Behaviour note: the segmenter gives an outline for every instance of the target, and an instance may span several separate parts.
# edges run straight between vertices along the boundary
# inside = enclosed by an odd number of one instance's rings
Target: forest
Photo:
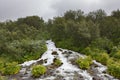
[[[111,15],[107,15],[107,14],[104,10],[100,9],[99,10],[93,11],[92,11],[87,14],[80,10],[71,10],[67,11],[61,16],[54,17],[53,19],[49,19],[48,21],[44,21],[42,17],[36,16],[28,16],[24,18],[19,18],[15,21],[9,20],[5,22],[0,22],[0,75],[10,75],[15,74],[19,71],[20,67],[16,65],[27,61],[37,59],[47,50],[45,41],[51,39],[55,42],[57,47],[58,47],[75,51],[86,55],[91,57],[92,59],[97,61],[108,67],[108,68],[107,72],[111,75],[117,78],[120,78],[120,10],[115,10],[111,12]]]

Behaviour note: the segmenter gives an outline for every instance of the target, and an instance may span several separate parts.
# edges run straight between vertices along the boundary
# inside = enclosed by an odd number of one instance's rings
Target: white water
[[[57,48],[55,46],[54,42],[50,41],[52,40],[47,40],[49,41],[46,41],[47,48],[48,50],[44,53],[40,59],[36,60],[27,61],[20,65],[23,67],[27,67],[37,62],[38,61],[43,60],[41,59],[45,60],[46,58],[47,62],[48,63],[43,63],[43,65],[48,66],[46,65],[51,65],[53,63],[53,59],[57,57],[58,58],[63,62],[63,64],[55,70],[54,74],[58,75],[63,76],[65,80],[73,80],[74,76],[76,75],[74,75],[77,71],[77,74],[82,75],[84,79],[85,80],[92,80],[93,77],[85,70],[83,70],[79,69],[76,65],[72,65],[70,61],[68,60],[72,58],[75,59],[77,57],[84,57],[84,55],[78,53],[73,51],[71,51],[72,53],[70,54],[68,53],[66,54],[62,54],[63,52],[68,51],[70,50],[60,49],[63,51],[61,51]],[[110,80],[107,78],[103,76],[106,75],[102,72],[104,71],[108,68],[107,67],[102,65],[102,64],[99,63],[93,60],[94,63],[98,65],[97,69],[99,73],[98,76],[102,76],[104,79],[105,80]],[[36,79],[39,80],[52,80],[56,78],[56,76],[50,76],[52,77],[47,77],[40,79]],[[58,55],[54,55],[50,54],[54,51],[55,51],[59,54]],[[109,75],[107,76],[111,77],[113,80],[113,77]],[[69,56],[70,57],[66,57],[66,55],[67,55],[69,54]],[[59,71],[59,73],[55,73],[58,71]]]

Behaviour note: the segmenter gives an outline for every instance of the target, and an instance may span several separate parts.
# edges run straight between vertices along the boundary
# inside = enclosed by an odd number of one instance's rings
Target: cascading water
[[[94,60],[93,61],[94,64],[98,66],[96,67],[92,66],[91,71],[95,72],[93,73],[95,74],[90,74],[89,71],[85,70],[83,70],[79,68],[75,65],[72,64],[70,60],[73,59],[75,59],[79,57],[84,57],[86,56],[79,53],[72,51],[64,49],[58,48],[56,48],[55,43],[50,40],[46,41],[47,48],[48,50],[37,60],[33,60],[25,62],[22,64],[20,64],[22,68],[20,71],[19,76],[18,74],[20,80],[98,80],[96,79],[103,80],[118,80],[113,78],[115,77],[113,77],[105,73],[102,73],[106,71],[107,67],[99,63]],[[63,64],[60,66],[56,68],[50,70],[49,73],[49,74],[44,75],[38,78],[32,78],[31,69],[32,69],[31,66],[35,64],[37,64],[42,60],[46,60],[46,62],[43,62],[42,65],[47,66],[48,66],[52,65],[53,61],[55,58],[59,58],[62,62]],[[56,54],[58,55],[53,55],[52,53],[53,51],[58,53]]]

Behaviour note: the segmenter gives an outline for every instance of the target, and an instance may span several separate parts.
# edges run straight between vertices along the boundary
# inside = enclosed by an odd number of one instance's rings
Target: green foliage
[[[93,41],[92,42],[90,45],[90,47],[94,47],[99,49],[102,50],[106,50],[109,54],[113,46],[113,44],[109,39],[105,38],[99,38]]]
[[[107,71],[109,74],[119,79],[120,79],[120,63],[119,65],[120,62],[115,62],[113,63],[109,63]]]
[[[94,56],[92,58],[101,63],[105,65],[106,65],[109,59],[109,55],[106,53],[98,53],[96,56],[96,54],[91,56]]]
[[[2,71],[1,70],[2,74],[7,75],[17,74],[19,72],[20,68],[20,66],[15,62],[11,62],[13,63],[5,63],[5,64]]]
[[[56,66],[60,66],[62,63],[60,59],[55,58],[54,61],[54,63],[52,63]]]
[[[0,74],[0,80],[8,80],[8,78],[4,76],[1,76]]]
[[[99,10],[90,12],[88,13],[87,18],[88,19],[92,20],[94,22],[98,22],[106,17],[106,14],[104,10],[100,9]]]
[[[120,59],[120,50],[118,51],[111,56],[117,59]]]
[[[13,41],[13,42],[8,44],[6,47],[7,48],[6,53],[10,53],[6,55],[10,55],[11,58],[14,62],[14,60],[19,62],[20,63],[28,60],[37,59],[47,50],[45,44],[45,42],[41,40],[23,40],[19,41]]]
[[[86,48],[81,52],[84,54],[91,56],[92,58],[93,59],[97,61],[102,63],[102,64],[106,65],[108,60],[109,60],[109,56],[105,51],[97,49],[98,48],[92,48],[88,47]]]
[[[37,16],[29,16],[25,18],[19,18],[17,22],[17,24],[27,24],[27,25],[35,27],[37,29],[39,29],[44,26],[43,23],[44,25],[44,20],[41,18]]]
[[[92,65],[92,61],[91,57],[87,56],[89,57],[81,58],[79,58],[75,61],[80,68],[82,69],[86,69],[90,68],[91,63]]]
[[[37,66],[33,66],[32,70],[32,74],[34,77],[38,77],[46,73],[47,70],[45,66],[41,65],[35,65]]]
[[[71,10],[67,11],[66,12],[64,15],[64,16],[66,20],[71,20],[78,21],[84,19],[84,12],[80,10],[75,11]]]
[[[21,63],[25,61],[38,58],[46,51],[45,40],[50,39],[51,39],[56,43],[57,47],[65,48],[79,52],[83,51],[82,52],[82,53],[90,56],[100,62],[106,65],[109,60],[108,58],[112,58],[114,63],[114,61],[116,61],[120,60],[120,49],[119,45],[120,41],[120,10],[113,11],[111,15],[107,16],[104,10],[98,9],[100,10],[93,11],[85,15],[83,11],[79,10],[70,10],[64,13],[64,15],[60,17],[56,17],[53,19],[49,20],[45,23],[43,19],[37,16],[29,16],[24,18],[20,18],[16,21],[12,21],[0,22],[0,61],[4,61],[0,64],[0,72],[4,70],[1,68],[5,65],[4,63],[16,61],[18,61],[18,63]],[[115,72],[114,70],[112,73]],[[116,72],[115,75],[117,75]]]
[[[4,69],[4,63],[2,62],[0,62],[0,74]]]
[[[80,52],[86,55],[92,55],[93,52],[90,47],[87,47]]]
[[[120,10],[118,9],[112,12],[112,16],[118,19],[120,18]]]

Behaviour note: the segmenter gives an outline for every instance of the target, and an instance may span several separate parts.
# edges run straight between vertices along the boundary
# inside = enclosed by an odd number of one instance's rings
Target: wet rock
[[[95,76],[94,75],[93,80],[105,80],[97,76]]]
[[[72,54],[72,51],[67,52],[70,54]]]
[[[94,63],[91,65],[94,67],[98,67],[100,66]]]
[[[53,80],[65,80],[63,76],[61,75],[57,75],[55,79]]]
[[[61,54],[67,54],[69,52],[65,51]]]
[[[26,68],[23,68],[18,72],[22,75],[24,75],[26,72]]]
[[[56,73],[60,73],[61,72],[57,70]]]
[[[44,62],[44,60],[42,59],[36,62],[38,63],[35,64],[43,64]]]
[[[45,58],[44,63],[47,63],[47,59],[46,60]]]
[[[59,48],[58,50],[62,52],[63,50]]]
[[[57,51],[53,51],[52,54],[53,55],[58,55]]]
[[[74,74],[73,80],[85,80],[83,76],[82,75],[77,73],[76,71]]]

